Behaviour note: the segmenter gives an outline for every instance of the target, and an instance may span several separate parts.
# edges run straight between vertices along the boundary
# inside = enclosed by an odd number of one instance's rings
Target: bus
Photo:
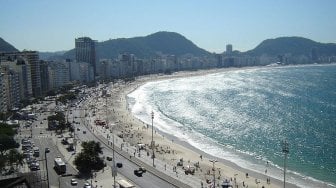
[[[118,183],[120,188],[135,188],[135,186],[126,180],[122,179],[118,180],[117,179],[117,183]]]
[[[60,157],[56,157],[58,158],[55,158],[54,163],[54,169],[60,174],[62,174],[66,173],[66,165]]]

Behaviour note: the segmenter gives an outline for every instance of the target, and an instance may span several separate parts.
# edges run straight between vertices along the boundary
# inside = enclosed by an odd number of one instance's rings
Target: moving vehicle
[[[126,180],[122,179],[118,180],[117,179],[117,183],[118,183],[120,188],[134,188],[135,186]]]
[[[123,164],[119,162],[120,163],[116,163],[116,165],[118,168],[122,168]]]
[[[142,174],[146,172],[146,169],[143,167],[139,167],[139,169],[134,170],[134,174],[139,177],[142,177]]]
[[[144,174],[146,171],[147,170],[143,167],[139,167],[139,171],[142,171]]]
[[[143,172],[139,170],[135,169],[137,170],[134,170],[134,174],[139,177],[142,177]]]
[[[60,157],[56,157],[58,158],[55,158],[54,163],[54,167],[56,171],[60,174],[66,173],[66,165]]]

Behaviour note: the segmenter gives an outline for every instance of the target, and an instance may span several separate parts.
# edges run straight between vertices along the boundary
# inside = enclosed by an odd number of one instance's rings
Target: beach
[[[154,150],[155,152],[155,162],[159,161],[164,164],[164,171],[175,171],[182,172],[190,166],[190,169],[195,169],[194,177],[199,181],[199,187],[208,187],[214,176],[217,184],[221,185],[224,180],[228,180],[235,187],[283,187],[283,182],[273,178],[268,174],[266,168],[264,174],[254,172],[253,169],[244,169],[233,163],[224,159],[218,158],[203,152],[180,139],[156,129],[154,124],[153,137],[155,144]],[[113,84],[108,92],[112,95],[107,100],[109,123],[114,124],[115,134],[134,147],[143,146],[142,153],[147,151],[147,156],[151,156],[153,152],[151,148],[152,132],[152,128],[150,124],[146,124],[133,116],[128,107],[127,99],[127,95],[138,87],[147,82],[176,78],[181,78],[193,76],[198,76],[231,70],[233,69],[218,69],[216,70],[209,70],[189,72],[180,72],[169,75],[154,75],[139,77],[135,81],[123,83],[120,82]],[[96,115],[102,119],[106,116],[105,106],[97,106]],[[286,183],[286,187],[297,187],[294,185]],[[178,162],[183,160],[183,165],[179,166]],[[134,156],[136,155],[136,151],[134,151]]]

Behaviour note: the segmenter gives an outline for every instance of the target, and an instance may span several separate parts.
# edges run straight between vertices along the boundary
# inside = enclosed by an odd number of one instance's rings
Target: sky
[[[220,53],[224,51],[227,44],[233,44],[233,50],[246,51],[254,48],[265,39],[287,36],[298,36],[308,38],[318,42],[327,43],[336,43],[336,0],[118,0],[52,0],[0,0],[0,37],[20,50],[32,50],[53,52],[72,49],[75,45],[75,38],[87,36],[100,42],[111,39],[144,36],[160,31],[168,31],[180,33],[198,46],[210,52]]]

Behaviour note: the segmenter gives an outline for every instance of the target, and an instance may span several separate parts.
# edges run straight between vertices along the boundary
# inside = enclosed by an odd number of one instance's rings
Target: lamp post
[[[106,90],[104,90],[105,96],[105,103],[106,109],[105,107],[106,113],[106,123],[109,127],[110,128],[113,130],[109,132],[111,133],[112,131],[112,149],[113,153],[112,157],[113,163],[111,169],[111,173],[114,180],[113,182],[113,186],[114,188],[116,187],[116,183],[117,169],[115,163],[115,156],[114,139],[114,124],[113,126],[109,124],[109,121],[107,107],[107,98],[108,96],[107,91],[107,87],[106,85]]]
[[[153,125],[154,113],[152,110],[151,114],[152,124],[152,142],[151,140],[152,153],[153,167],[155,167],[154,160],[155,157],[154,152],[154,146],[155,144],[153,138]]]
[[[114,188],[116,187],[116,181],[117,169],[115,163],[115,155],[114,140],[114,135],[113,126],[112,128],[112,146],[113,154],[112,159],[113,157],[113,165],[111,169],[112,174],[114,181]]]
[[[216,160],[208,160],[213,163],[213,170],[212,168],[213,172],[213,178],[214,188],[216,187],[215,178],[215,166],[214,166],[216,162],[219,162]]]
[[[47,178],[47,187],[49,188],[50,187],[49,182],[48,168],[47,157],[47,153],[50,152],[46,149],[48,148],[45,148],[45,153],[44,151],[45,157],[46,168]]]
[[[289,148],[288,143],[285,139],[282,143],[282,151],[284,154],[284,188],[285,188],[286,182],[286,170],[287,156],[289,152]]]

